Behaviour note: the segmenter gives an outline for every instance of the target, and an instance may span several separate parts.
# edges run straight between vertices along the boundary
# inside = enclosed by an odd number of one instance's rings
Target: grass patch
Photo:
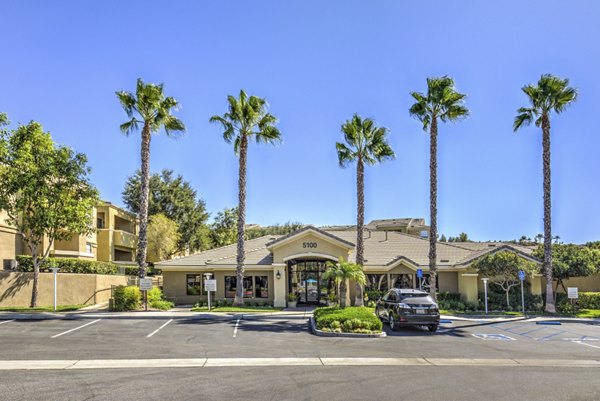
[[[317,329],[328,332],[347,333],[377,334],[382,332],[382,323],[374,314],[374,308],[364,307],[349,307],[342,309],[338,307],[327,307],[325,308],[317,308],[313,314]]]
[[[271,306],[268,305],[264,306],[245,306],[243,307],[227,306],[211,307],[211,312],[256,312],[277,311],[281,311],[283,308],[278,308]],[[190,310],[196,312],[208,312],[208,306],[203,306],[201,307],[195,307]]]
[[[600,309],[582,309],[577,312],[576,316],[578,317],[591,318],[600,318]]]
[[[563,313],[551,314],[540,311],[526,311],[526,316],[540,316],[563,317],[570,317],[593,318],[600,318],[600,309],[579,309],[576,314],[568,313]],[[467,311],[445,310],[440,310],[440,314],[447,315],[475,315],[480,316],[485,315],[485,311]],[[524,316],[522,312],[512,311],[489,311],[487,316]]]
[[[53,306],[46,306],[42,307],[37,307],[33,308],[27,307],[0,307],[0,311],[7,312],[53,312],[54,310]],[[64,312],[75,311],[90,305],[67,305],[57,306],[57,312]]]

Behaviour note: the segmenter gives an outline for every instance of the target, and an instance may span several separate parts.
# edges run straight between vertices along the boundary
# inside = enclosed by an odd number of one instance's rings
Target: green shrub
[[[600,309],[600,292],[578,292],[579,298],[575,300],[575,307],[578,309]],[[573,307],[570,299],[568,299],[567,294],[561,292],[557,293],[556,306],[560,313],[572,313]]]
[[[442,292],[437,294],[437,300],[440,301],[453,301],[457,302],[461,301],[461,294],[459,293]]]
[[[367,299],[372,301],[376,301],[384,295],[385,295],[385,291],[377,290],[368,290],[364,292],[367,296]]]
[[[168,301],[164,300],[158,300],[150,304],[151,307],[155,309],[164,310],[168,310],[173,308],[174,306],[173,302]]]
[[[342,309],[337,307],[329,307],[325,308],[317,308],[313,314],[318,329],[328,328],[332,332],[360,332],[364,333],[381,332],[382,328],[382,322],[373,314],[373,310],[365,307],[350,307]]]
[[[102,274],[110,275],[114,275],[118,274],[118,265],[113,263],[87,260],[71,258],[47,258],[42,263],[40,267],[40,272],[51,272],[51,268],[56,267],[60,268],[60,273]],[[20,255],[16,257],[18,264],[17,271],[24,272],[33,272],[33,261],[31,256]]]
[[[121,311],[136,310],[140,308],[142,299],[141,292],[137,286],[116,286],[113,292],[113,307],[115,311]]]
[[[161,289],[157,287],[153,287],[147,294],[148,302],[151,307],[155,309],[166,310],[173,308],[174,306],[173,302],[168,301],[164,299],[164,296]]]

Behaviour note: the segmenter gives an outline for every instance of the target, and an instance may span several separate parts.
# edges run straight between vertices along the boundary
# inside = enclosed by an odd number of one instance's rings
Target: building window
[[[87,253],[91,254],[93,253],[92,244],[90,243],[86,243],[86,251]]]
[[[251,277],[244,277],[244,284],[243,289],[245,298],[252,298],[253,296],[253,278]]]
[[[390,276],[391,288],[414,288],[413,285],[413,275],[409,274],[391,274]]]
[[[225,276],[225,297],[228,298],[233,298],[235,297],[236,289],[237,277],[235,276]]]
[[[268,277],[266,276],[256,276],[254,277],[255,281],[255,297],[258,298],[267,298],[269,297],[268,292]]]
[[[366,291],[388,291],[388,285],[387,274],[366,274],[367,278]]]
[[[188,275],[186,276],[187,286],[187,295],[200,295],[201,293],[201,285],[202,275]]]

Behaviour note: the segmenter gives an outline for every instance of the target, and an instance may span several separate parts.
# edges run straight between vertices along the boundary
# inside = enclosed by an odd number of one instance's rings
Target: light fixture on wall
[[[277,279],[281,279],[281,273],[279,269],[276,274],[276,277]]]

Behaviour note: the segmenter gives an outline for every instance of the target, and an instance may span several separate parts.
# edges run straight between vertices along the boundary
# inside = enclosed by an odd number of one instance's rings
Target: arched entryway
[[[307,304],[325,304],[331,293],[335,293],[336,287],[333,280],[327,280],[322,277],[327,267],[328,260],[315,258],[299,258],[287,260],[288,280],[288,293],[293,293],[297,295],[298,303]]]

